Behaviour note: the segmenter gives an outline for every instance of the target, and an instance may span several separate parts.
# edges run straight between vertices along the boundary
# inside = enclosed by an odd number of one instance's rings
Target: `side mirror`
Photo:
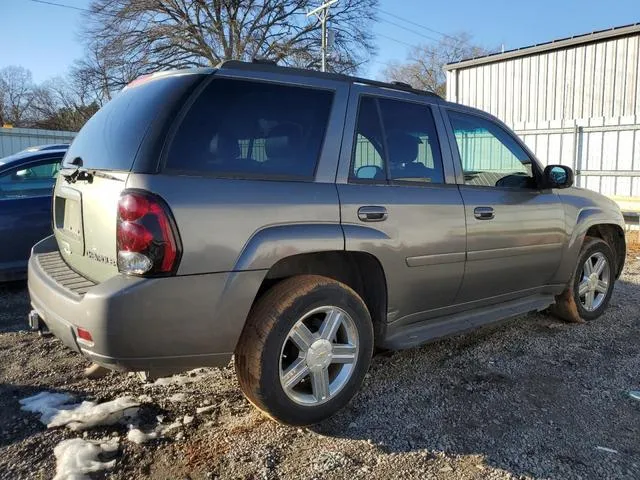
[[[356,177],[359,179],[365,179],[370,180],[374,179],[378,176],[384,173],[380,167],[373,165],[367,165],[358,168],[356,172]]]
[[[544,170],[544,176],[546,184],[548,188],[567,188],[572,186],[574,182],[574,175],[573,171],[570,167],[562,165],[549,165]]]

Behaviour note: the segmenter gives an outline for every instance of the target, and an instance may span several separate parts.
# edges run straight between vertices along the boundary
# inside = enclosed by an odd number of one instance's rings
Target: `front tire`
[[[281,281],[265,293],[252,308],[235,352],[235,367],[240,386],[247,398],[258,408],[277,421],[291,425],[311,425],[330,417],[347,404],[359,389],[370,364],[374,343],[372,322],[366,305],[356,292],[343,283],[318,275],[300,275]]]
[[[572,291],[578,314],[584,320],[593,320],[601,316],[608,305],[612,294],[615,280],[616,265],[613,253],[609,245],[600,238],[587,237],[581,250],[572,282]]]

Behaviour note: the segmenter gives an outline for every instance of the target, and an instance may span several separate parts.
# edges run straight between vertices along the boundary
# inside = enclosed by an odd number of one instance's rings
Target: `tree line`
[[[101,106],[126,85],[139,76],[161,70],[198,67],[211,67],[226,59],[250,60],[256,58],[272,60],[282,65],[313,69],[320,69],[321,24],[315,16],[307,17],[306,12],[318,6],[320,0],[92,0],[83,18],[81,30],[85,51],[83,58],[75,62],[65,77],[53,79],[38,85],[34,84],[30,72],[20,66],[9,66],[0,70],[0,124],[7,123],[17,127],[31,127],[77,131]],[[374,27],[379,0],[341,0],[331,7],[329,21],[333,41],[327,68],[334,72],[351,74],[360,71],[376,54]],[[385,80],[405,81],[415,87],[444,93],[444,63],[482,54],[486,51],[472,44],[468,34],[445,36],[439,43],[419,45],[413,48],[407,59],[390,63],[381,73]]]

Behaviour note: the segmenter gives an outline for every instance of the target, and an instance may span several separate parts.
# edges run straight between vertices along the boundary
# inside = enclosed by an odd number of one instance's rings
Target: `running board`
[[[387,336],[382,343],[381,347],[397,350],[414,347],[430,341],[457,334],[484,326],[511,319],[533,311],[541,311],[555,302],[553,295],[536,295],[495,305],[472,311],[468,311],[450,315],[437,319],[405,325],[399,325],[394,328],[393,324],[389,325]]]

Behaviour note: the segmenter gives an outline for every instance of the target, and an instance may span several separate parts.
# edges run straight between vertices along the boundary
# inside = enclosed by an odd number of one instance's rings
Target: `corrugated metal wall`
[[[512,127],[544,163],[563,163],[576,168],[578,184],[612,196],[640,196],[640,33],[632,36],[613,38],[589,44],[576,45],[561,49],[447,71],[447,99],[490,112]]]
[[[7,156],[33,146],[56,143],[71,143],[77,132],[60,131],[36,129],[12,128],[0,128],[0,158]]]

